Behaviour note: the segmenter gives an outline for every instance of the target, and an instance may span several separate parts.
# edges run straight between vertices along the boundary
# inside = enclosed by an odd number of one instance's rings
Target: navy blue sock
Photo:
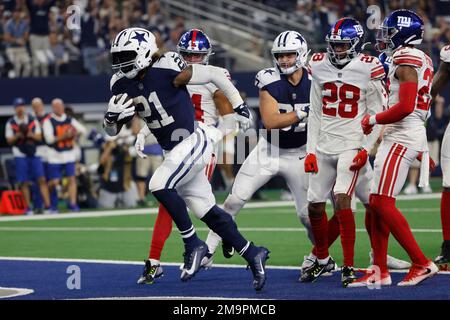
[[[154,191],[153,194],[158,200],[167,210],[175,223],[181,235],[187,251],[203,243],[199,238],[198,238],[191,220],[188,214],[185,202],[178,194],[175,189],[164,189],[162,190]]]
[[[239,232],[236,224],[230,215],[216,205],[207,212],[201,220],[205,222],[209,228],[219,235],[223,240],[235,248],[236,251],[248,261],[254,258],[258,251],[256,247],[250,242],[245,239]]]

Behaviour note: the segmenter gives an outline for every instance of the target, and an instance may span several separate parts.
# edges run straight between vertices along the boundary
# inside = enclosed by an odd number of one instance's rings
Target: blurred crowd
[[[185,30],[184,22],[182,18],[169,19],[162,9],[159,0],[127,0],[123,1],[109,0],[4,0],[0,7],[0,76],[12,77],[43,76],[65,74],[85,74],[94,75],[111,73],[109,51],[111,42],[119,31],[127,27],[143,27],[154,33],[161,48],[174,49],[179,38]]]
[[[111,73],[109,51],[111,41],[120,30],[127,27],[143,27],[155,33],[160,47],[170,50],[176,49],[177,40],[186,29],[183,17],[171,17],[162,8],[160,0],[4,0],[0,7],[0,76],[13,77],[42,76],[65,74],[87,74],[94,75]],[[366,9],[373,4],[379,6],[382,18],[386,13],[399,8],[407,8],[415,10],[423,17],[426,27],[424,48],[437,64],[439,49],[446,43],[450,43],[450,7],[447,0],[380,0],[261,0],[257,1],[281,10],[283,19],[294,19],[300,22],[311,32],[308,36],[312,48],[320,48],[325,45],[324,38],[331,25],[340,17],[352,15],[364,24],[368,21],[371,14]],[[367,41],[375,42],[374,32],[369,32]]]

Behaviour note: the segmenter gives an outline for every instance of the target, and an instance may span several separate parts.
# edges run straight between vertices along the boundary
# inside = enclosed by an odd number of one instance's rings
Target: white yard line
[[[55,258],[26,257],[10,257],[0,256],[0,261],[28,261],[51,262],[74,263],[86,263],[109,264],[132,265],[137,265],[142,266],[144,262],[140,261],[105,260],[91,259],[77,259]],[[245,268],[245,265],[229,264],[213,264],[213,268]],[[299,270],[299,266],[269,266],[265,267],[269,269],[288,270]],[[180,262],[175,263],[165,262],[160,263],[164,266],[173,266],[180,267]],[[405,273],[409,270],[390,270],[390,272],[395,273]],[[440,271],[439,274],[446,274],[450,275],[450,271]],[[358,268],[361,269],[366,269],[364,268]]]
[[[46,220],[51,220],[85,218],[107,217],[116,216],[139,215],[146,215],[157,214],[159,208],[141,208],[137,209],[112,210],[98,211],[86,211],[78,213],[69,213],[49,215],[19,216],[0,216],[0,222],[23,221]],[[245,205],[244,209],[261,208],[269,208],[292,207],[294,206],[294,201],[264,201],[262,202],[251,202]],[[433,194],[406,195],[402,195],[397,198],[399,200],[409,200],[432,199],[440,199],[441,195],[440,193],[431,193]],[[427,212],[431,211],[434,212],[440,209],[428,208],[412,208],[407,211],[410,212]],[[356,211],[361,211],[361,209]]]
[[[0,227],[0,232],[148,232],[153,231],[153,228],[135,227]],[[303,228],[290,228],[276,227],[272,228],[268,227],[239,227],[239,231],[256,232],[304,232],[307,230]],[[442,229],[422,229],[412,229],[413,232],[420,233],[441,233]],[[194,228],[198,231],[209,231],[209,229],[204,227]],[[357,228],[355,232],[367,232],[365,228]],[[175,227],[172,231],[176,232]]]

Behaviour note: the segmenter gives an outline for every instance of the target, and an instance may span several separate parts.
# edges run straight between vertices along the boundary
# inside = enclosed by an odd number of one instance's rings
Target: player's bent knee
[[[351,197],[346,194],[337,194],[335,195],[336,199],[336,209],[337,211],[351,208]]]
[[[240,198],[234,194],[230,194],[226,199],[224,203],[224,210],[233,216],[236,216],[243,206],[245,205],[246,201]]]
[[[309,203],[308,208],[308,215],[310,216],[317,217],[321,217],[323,213],[325,210],[325,203]]]

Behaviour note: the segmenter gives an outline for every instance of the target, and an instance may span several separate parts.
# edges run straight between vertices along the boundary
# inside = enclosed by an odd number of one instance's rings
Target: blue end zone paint
[[[415,287],[404,288],[393,286],[376,290],[370,290],[366,288],[340,288],[340,275],[337,273],[330,277],[322,277],[316,283],[304,284],[298,282],[298,271],[294,270],[272,269],[267,270],[268,279],[265,287],[261,293],[256,293],[251,286],[252,277],[251,272],[241,268],[214,268],[210,270],[201,270],[191,281],[184,283],[179,280],[180,271],[175,266],[164,266],[165,276],[151,285],[137,285],[136,281],[142,270],[142,266],[134,265],[69,262],[27,261],[0,260],[0,287],[30,288],[36,291],[29,295],[19,297],[15,299],[68,299],[114,297],[159,297],[163,296],[212,297],[267,299],[297,299],[301,300],[312,299],[328,300],[345,299],[371,300],[442,299],[450,300],[450,275],[437,275]],[[66,282],[69,276],[66,272],[69,265],[78,265],[81,270],[81,290],[67,290]],[[392,273],[394,285],[403,278],[406,274]]]

